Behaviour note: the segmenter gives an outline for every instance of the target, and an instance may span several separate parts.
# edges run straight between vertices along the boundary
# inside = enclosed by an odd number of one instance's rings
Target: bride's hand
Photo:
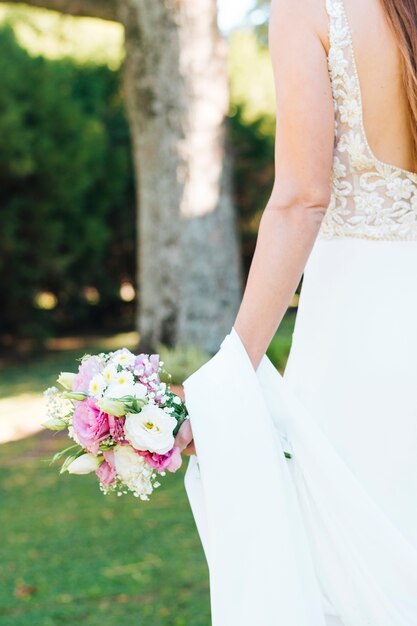
[[[182,454],[189,456],[189,455],[196,454],[194,443],[192,430],[190,420],[186,419],[182,424],[175,438],[175,446],[179,447]]]

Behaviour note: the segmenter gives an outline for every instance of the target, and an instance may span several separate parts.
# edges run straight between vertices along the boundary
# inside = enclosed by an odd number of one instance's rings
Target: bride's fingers
[[[186,419],[182,424],[176,436],[174,445],[178,447],[182,451],[192,442],[193,438],[192,429],[191,430],[190,420]]]
[[[196,454],[195,443],[194,445],[194,440],[192,440],[183,451],[182,451],[184,455],[190,456],[191,455]]]

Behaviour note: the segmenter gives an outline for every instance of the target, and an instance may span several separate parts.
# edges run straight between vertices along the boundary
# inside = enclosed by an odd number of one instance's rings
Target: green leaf
[[[74,444],[56,453],[55,453],[50,462],[50,464],[51,464],[61,459],[69,450],[73,450],[74,448],[78,448],[78,453],[80,450],[83,451],[83,448],[78,444]]]
[[[81,448],[76,453],[67,457],[62,465],[59,473],[61,474],[65,472],[70,464],[76,459],[80,456],[86,452]]]

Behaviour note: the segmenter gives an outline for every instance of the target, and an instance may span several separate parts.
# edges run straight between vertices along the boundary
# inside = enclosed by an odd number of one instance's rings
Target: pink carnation
[[[144,457],[149,464],[155,469],[159,472],[166,470],[171,472],[175,472],[181,467],[182,461],[180,450],[178,447],[174,447],[172,450],[167,453],[162,455],[157,453],[152,453],[148,451],[141,451],[137,450],[137,453]]]
[[[74,391],[79,391],[83,392],[88,393],[89,384],[92,378],[103,370],[103,365],[97,356],[92,356],[82,362],[79,368],[79,370],[73,382],[72,389]]]
[[[109,435],[109,418],[108,414],[101,411],[96,405],[94,399],[87,398],[83,401],[78,403],[75,409],[73,417],[73,427],[76,435],[81,444],[89,451],[94,454],[98,454],[99,442],[104,439]]]
[[[114,441],[119,442],[123,442],[128,441],[125,439],[124,426],[124,419],[119,417],[114,416],[109,414],[108,416],[109,426],[109,430],[110,434],[114,440]]]

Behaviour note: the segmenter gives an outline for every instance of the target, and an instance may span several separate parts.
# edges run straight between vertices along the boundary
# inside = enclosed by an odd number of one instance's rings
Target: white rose
[[[87,474],[97,470],[101,463],[101,461],[98,457],[90,453],[86,453],[78,457],[67,466],[67,471],[72,474]]]
[[[72,387],[74,379],[75,379],[76,375],[75,373],[67,372],[61,372],[57,380],[58,383],[62,385],[65,389],[70,390],[72,390]]]
[[[127,487],[141,496],[146,496],[151,494],[153,490],[151,479],[153,471],[144,458],[134,451],[130,445],[119,445],[113,447],[116,474]]]
[[[116,473],[123,481],[128,482],[131,476],[141,472],[145,462],[144,458],[137,454],[131,446],[119,444],[113,448]]]
[[[127,440],[138,450],[146,450],[160,454],[164,454],[171,450],[174,444],[174,439],[173,432],[177,424],[177,420],[156,405],[150,404],[143,407],[139,414],[127,413],[125,423],[125,435]]]
[[[120,398],[126,396],[132,396],[138,399],[141,399],[145,397],[147,393],[147,387],[141,383],[125,384],[118,384],[116,383],[109,386],[105,392],[105,397],[112,398]]]

